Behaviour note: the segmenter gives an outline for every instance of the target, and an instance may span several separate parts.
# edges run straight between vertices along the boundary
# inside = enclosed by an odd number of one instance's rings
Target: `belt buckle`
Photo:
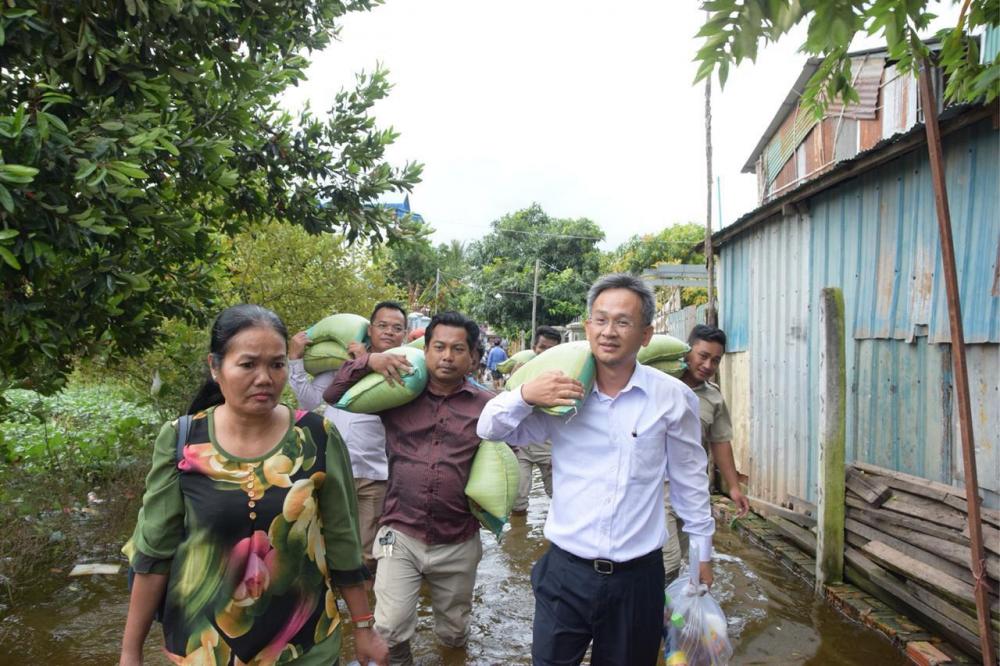
[[[593,564],[594,570],[598,573],[604,575],[610,575],[614,573],[614,562],[602,559],[594,559]]]

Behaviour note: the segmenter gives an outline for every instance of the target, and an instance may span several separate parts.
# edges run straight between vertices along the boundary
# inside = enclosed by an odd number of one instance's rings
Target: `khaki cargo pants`
[[[471,607],[477,567],[482,555],[482,546],[478,532],[466,541],[454,544],[429,545],[388,526],[382,526],[377,532],[372,554],[378,562],[378,574],[375,580],[374,590],[376,601],[374,612],[376,629],[383,637],[390,648],[410,640],[416,630],[418,601],[422,582],[426,581],[429,587],[435,622],[435,633],[441,642],[450,647],[464,647],[468,638]],[[391,557],[385,553],[379,541],[390,530],[394,536]]]

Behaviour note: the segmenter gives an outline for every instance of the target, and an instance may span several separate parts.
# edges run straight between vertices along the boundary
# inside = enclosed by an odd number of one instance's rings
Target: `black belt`
[[[551,550],[572,562],[591,567],[598,573],[604,575],[610,575],[616,572],[634,569],[658,561],[662,564],[662,549],[658,549],[636,558],[621,563],[606,559],[588,559],[577,556],[559,547],[554,542],[551,546]]]

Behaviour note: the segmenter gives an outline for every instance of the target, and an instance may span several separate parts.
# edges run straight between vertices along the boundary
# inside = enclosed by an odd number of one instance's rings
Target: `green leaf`
[[[37,168],[15,164],[0,164],[0,180],[14,183],[27,184],[32,182],[39,171]]]
[[[120,122],[116,121],[108,121],[100,123],[100,127],[109,131],[119,131],[124,129],[124,124]]]
[[[14,202],[10,191],[0,182],[0,203],[8,212],[13,213],[14,211]]]
[[[16,270],[21,270],[21,265],[13,254],[6,248],[0,245],[0,257],[9,265]]]
[[[18,236],[20,232],[16,229],[2,229],[0,232],[0,241],[5,241]]]
[[[113,161],[107,167],[132,178],[139,178],[144,179],[149,178],[148,174],[139,167],[139,165],[130,162],[120,161]]]
[[[53,114],[44,111],[40,114],[45,117],[48,121],[50,123],[56,127],[64,133],[68,133],[68,128],[61,118]]]
[[[97,164],[88,160],[82,159],[78,160],[79,166],[75,174],[75,180],[82,180],[88,177],[97,168]]]

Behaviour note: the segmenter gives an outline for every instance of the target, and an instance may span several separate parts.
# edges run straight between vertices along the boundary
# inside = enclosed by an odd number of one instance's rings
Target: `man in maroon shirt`
[[[466,379],[474,363],[479,333],[477,324],[459,313],[447,312],[434,316],[425,331],[425,356],[429,379],[425,391],[410,403],[379,413],[386,431],[389,475],[384,508],[372,555],[377,559],[375,626],[389,644],[391,664],[412,664],[409,642],[416,628],[418,599],[422,580],[429,585],[435,618],[435,633],[447,646],[460,647],[466,644],[476,569],[482,554],[478,521],[472,516],[464,490],[480,440],[476,433],[479,415],[492,396]],[[385,353],[364,353],[343,365],[324,394],[325,401],[333,404],[355,383],[372,371],[385,375],[389,381],[397,381],[410,368],[404,356]]]

